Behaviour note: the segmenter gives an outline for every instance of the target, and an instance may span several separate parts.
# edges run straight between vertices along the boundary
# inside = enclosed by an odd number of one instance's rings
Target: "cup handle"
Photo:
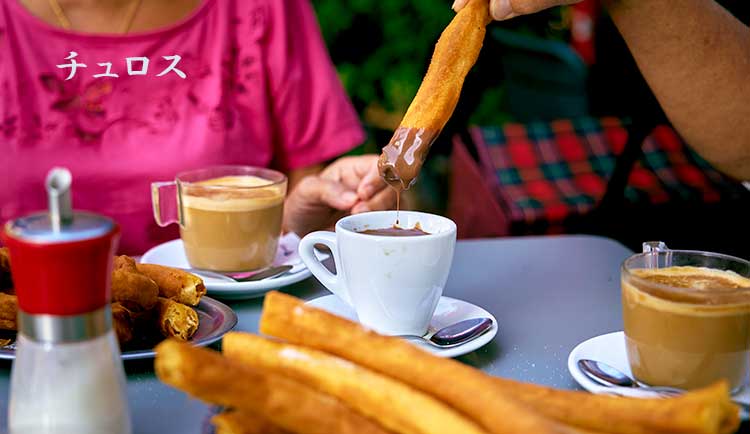
[[[644,254],[650,254],[646,259],[646,268],[660,268],[659,253],[663,253],[663,258],[661,266],[666,267],[672,266],[672,252],[663,241],[651,241],[642,243],[642,250]]]
[[[299,248],[299,253],[302,260],[311,272],[327,289],[340,298],[351,307],[352,303],[349,294],[342,282],[339,275],[341,268],[341,263],[335,233],[324,231],[319,231],[308,234],[300,241]],[[332,273],[320,262],[315,254],[315,244],[322,244],[328,247],[332,252],[334,260],[337,270],[339,270],[337,274]]]
[[[167,182],[155,182],[151,184],[152,202],[153,212],[155,221],[160,227],[164,227],[170,224],[179,222],[179,213],[177,201],[177,185],[175,181]]]

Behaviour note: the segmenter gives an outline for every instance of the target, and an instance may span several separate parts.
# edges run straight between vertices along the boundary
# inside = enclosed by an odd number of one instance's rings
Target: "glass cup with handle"
[[[621,268],[622,305],[627,354],[632,373],[639,382],[654,386],[667,386],[689,389],[702,387],[723,379],[729,382],[731,390],[737,390],[747,383],[750,370],[750,261],[718,253],[669,249],[661,242],[644,243],[643,253],[634,255],[625,260]]]
[[[218,166],[179,173],[173,181],[152,183],[152,199],[155,221],[161,226],[178,223],[188,262],[195,268],[224,272],[253,270],[267,267],[273,262],[281,233],[284,200],[287,192],[287,177],[282,173],[269,169],[247,166]]]

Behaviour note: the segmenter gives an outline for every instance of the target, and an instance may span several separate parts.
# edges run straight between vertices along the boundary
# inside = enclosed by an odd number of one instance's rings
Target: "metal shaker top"
[[[49,211],[32,214],[7,223],[5,230],[7,235],[26,242],[38,244],[47,244],[73,242],[98,238],[110,233],[116,226],[112,220],[100,215],[81,212],[73,213],[71,205],[71,191],[72,177],[68,169],[54,168],[49,173],[46,180],[46,188],[48,197]]]

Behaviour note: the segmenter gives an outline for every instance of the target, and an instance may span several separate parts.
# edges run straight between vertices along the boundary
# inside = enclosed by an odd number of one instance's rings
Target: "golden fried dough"
[[[158,286],[160,296],[171,299],[180,303],[192,306],[197,306],[201,297],[207,292],[202,279],[186,271],[160,265],[152,264],[137,264],[137,269],[155,281]]]
[[[0,289],[4,289],[12,287],[11,271],[10,264],[10,258],[9,249],[6,247],[0,247]]]
[[[199,328],[199,319],[198,315],[194,309],[190,307],[166,298],[160,297],[158,299],[155,315],[156,323],[161,334],[166,337],[173,337],[185,341],[189,340]]]
[[[352,410],[333,398],[290,379],[265,371],[254,369],[225,357],[214,351],[167,339],[156,347],[155,371],[160,380],[197,398],[207,402],[257,414],[261,414],[274,424],[289,431],[300,434],[383,434],[388,432],[377,424]]]
[[[231,410],[227,410],[213,417],[211,421],[214,425],[216,429],[216,434],[289,434],[290,432],[280,428],[261,416],[245,411]]]
[[[399,190],[408,189],[416,179],[431,145],[452,115],[458,101],[465,77],[476,62],[483,43],[487,25],[491,20],[487,0],[471,0],[467,6],[460,10],[442,33],[437,43],[427,72],[417,93],[389,144],[383,148],[378,165],[381,176],[393,187]]]
[[[637,434],[671,432],[711,434],[730,432],[738,427],[738,409],[730,402],[726,384],[721,384],[677,398],[649,400],[593,395],[581,392],[564,391],[490,376],[453,360],[437,358],[399,339],[378,335],[352,322],[306,305],[296,298],[276,292],[267,294],[260,324],[261,333],[283,339],[290,342],[325,351],[402,381],[441,399],[474,418],[492,432],[542,432],[538,430],[521,430],[518,424],[541,423],[528,417],[528,409],[548,420],[556,420],[555,429],[574,429],[585,432],[608,432],[626,434]],[[524,408],[521,413],[507,413],[502,410],[520,405]],[[513,421],[507,422],[494,418],[504,414],[515,414]],[[449,384],[442,380],[448,371],[452,380]],[[474,407],[475,402],[492,403]]]
[[[337,357],[315,350],[269,340],[259,336],[245,333],[229,333],[223,337],[222,350],[225,356],[256,368],[276,372],[334,397],[390,430],[404,434],[451,434],[455,433],[478,434],[486,432],[470,420],[442,402],[407,385]]]
[[[495,386],[507,391],[519,400],[528,404],[547,416],[568,424],[592,430],[598,430],[615,434],[647,434],[665,432],[696,433],[720,433],[733,432],[737,429],[739,422],[738,408],[731,403],[727,385],[722,382],[677,398],[665,399],[643,399],[591,394],[586,392],[560,390],[501,378],[492,378]]]
[[[152,309],[156,304],[159,293],[159,289],[157,285],[151,278],[138,271],[134,260],[127,256],[120,256],[115,258],[113,265],[112,280],[112,300],[120,303],[131,311],[142,311]]]
[[[17,323],[18,305],[16,296],[4,293],[0,293],[0,329],[7,330],[17,330]]]
[[[113,328],[120,344],[122,345],[132,341],[134,334],[134,320],[130,311],[120,303],[116,302],[111,304],[111,309],[113,320]]]

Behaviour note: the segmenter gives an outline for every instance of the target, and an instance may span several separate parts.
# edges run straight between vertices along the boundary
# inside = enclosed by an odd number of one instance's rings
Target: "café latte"
[[[263,178],[252,176],[228,176],[184,185],[181,196],[181,235],[188,260],[193,267],[219,271],[238,271],[251,270],[269,266],[274,259],[281,233],[282,216],[286,185],[273,183]]]
[[[750,368],[750,280],[730,271],[688,266],[674,266],[663,268],[630,270],[630,275],[623,276],[622,285],[623,316],[628,357],[634,375],[638,380],[647,384],[691,389],[708,385],[720,379],[727,379],[732,389],[740,388],[747,379]]]

